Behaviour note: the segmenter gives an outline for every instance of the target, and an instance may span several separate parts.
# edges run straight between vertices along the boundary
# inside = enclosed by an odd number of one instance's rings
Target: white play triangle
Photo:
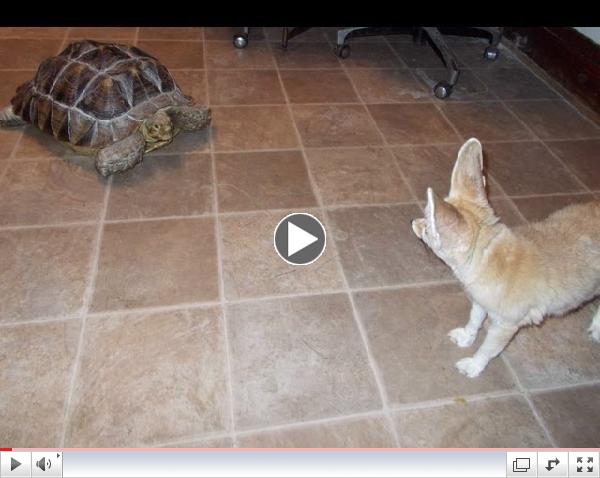
[[[307,232],[294,224],[290,221],[288,221],[288,257],[289,257],[301,250],[319,240],[317,237]]]

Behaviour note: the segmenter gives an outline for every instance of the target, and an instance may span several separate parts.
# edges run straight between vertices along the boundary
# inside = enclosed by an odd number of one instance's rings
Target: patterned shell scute
[[[139,126],[139,122],[163,107],[171,105],[189,104],[192,100],[183,94],[166,68],[155,58],[135,47],[85,40],[71,44],[57,56],[46,60],[41,63],[33,80],[20,86],[12,100],[13,111],[26,121],[60,140],[82,147],[101,148],[130,135]]]

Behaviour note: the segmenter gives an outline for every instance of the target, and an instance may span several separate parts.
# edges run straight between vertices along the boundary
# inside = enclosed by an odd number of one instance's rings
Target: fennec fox
[[[475,354],[457,362],[456,366],[461,373],[469,377],[477,377],[492,359],[500,354],[521,326],[540,324],[546,315],[561,315],[600,294],[600,201],[568,206],[554,213],[543,221],[511,229],[500,222],[487,200],[483,170],[482,147],[477,139],[471,138],[461,147],[452,174],[449,196],[442,200],[428,187],[425,217],[412,220],[413,232],[422,240],[450,267],[465,289],[472,302],[469,321],[464,328],[456,328],[449,333],[450,339],[460,347],[471,347],[486,316],[491,319],[485,340]],[[589,332],[593,341],[600,342],[600,308],[594,316]]]

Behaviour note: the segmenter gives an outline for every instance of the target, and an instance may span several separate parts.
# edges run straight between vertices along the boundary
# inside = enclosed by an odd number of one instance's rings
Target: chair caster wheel
[[[494,61],[498,58],[499,54],[499,50],[495,47],[489,47],[485,48],[484,55],[483,54],[484,58],[485,59],[489,61]]]
[[[236,48],[241,49],[245,48],[247,46],[248,42],[248,36],[245,34],[235,34],[233,38],[233,44]]]
[[[338,46],[336,49],[336,54],[339,58],[344,59],[348,58],[350,55],[350,46],[348,45],[341,45],[343,46]]]
[[[435,85],[434,89],[434,93],[437,98],[441,99],[445,99],[449,97],[452,92],[452,85],[444,81],[440,81]]]

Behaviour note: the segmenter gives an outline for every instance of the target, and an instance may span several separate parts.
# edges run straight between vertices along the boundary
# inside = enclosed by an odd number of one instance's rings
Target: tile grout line
[[[555,154],[545,142],[525,121],[520,119],[514,111],[503,100],[502,104],[507,111],[519,122],[523,125],[528,132],[533,135],[533,136],[542,146],[546,150],[550,156],[554,157],[568,174],[583,190],[587,192],[592,192],[579,178],[562,160],[557,154]]]
[[[385,137],[371,113],[366,103],[360,94],[352,77],[348,72],[348,70],[344,63],[342,63],[342,69],[346,75],[355,94],[361,100],[361,104],[372,124],[375,130],[379,136],[383,146],[391,156],[395,168],[399,174],[412,199],[416,202],[417,206],[422,210],[422,208],[419,202],[418,197],[400,166],[398,161],[394,153],[393,148],[388,143]],[[393,52],[395,50],[391,48]],[[396,55],[395,51],[393,55]]]
[[[227,429],[235,448],[237,448],[237,437],[235,429],[234,402],[233,382],[231,360],[231,347],[229,339],[229,328],[225,295],[225,290],[223,260],[223,255],[222,232],[219,210],[218,193],[218,182],[215,151],[213,140],[213,131],[211,126],[209,133],[209,152],[211,159],[211,169],[213,188],[214,234],[215,234],[216,255],[218,272],[219,302],[221,313],[221,320],[225,358],[226,390],[229,405],[227,419]],[[205,91],[207,106],[212,109],[208,77],[206,72]],[[207,66],[207,48],[203,46],[203,58],[204,66]],[[202,33],[203,42],[206,41],[204,27]]]
[[[288,430],[322,425],[351,422],[363,419],[374,418],[380,417],[385,420],[385,414],[382,409],[375,409],[370,411],[353,413],[342,415],[292,422],[287,422],[269,426],[245,429],[237,432],[237,436],[245,436],[266,433],[280,430],[284,431]],[[398,413],[422,410],[427,410],[440,408],[456,404],[456,397],[449,397],[439,399],[416,402],[412,402],[393,406],[389,409],[391,413]],[[486,392],[469,395],[462,397],[467,403],[475,403],[483,401],[522,396],[518,389],[508,389],[503,391]],[[229,437],[229,435],[220,433],[188,437],[174,441],[167,442],[157,446],[184,444],[195,441],[208,440]]]
[[[87,318],[105,318],[130,314],[150,314],[200,308],[208,308],[221,305],[220,301],[205,301],[201,302],[181,303],[169,305],[109,310],[104,311],[88,312]],[[329,289],[291,294],[284,294],[249,297],[231,300],[225,300],[224,303],[230,305],[241,305],[260,302],[306,297],[311,297],[319,295],[328,295],[343,294],[346,289],[340,288],[338,289]],[[451,284],[458,284],[458,280],[450,279],[398,284],[383,286],[350,288],[351,293],[401,290],[424,287],[433,287]],[[82,317],[76,314],[72,315],[40,317],[34,319],[22,321],[0,323],[0,327],[13,327],[23,325],[39,324],[51,322],[74,320]]]
[[[95,284],[98,273],[101,248],[104,231],[104,220],[107,214],[109,199],[113,179],[111,176],[107,182],[105,191],[102,212],[97,227],[96,238],[90,260],[90,268],[82,305],[80,310],[81,318],[79,338],[75,356],[73,362],[69,384],[63,412],[62,431],[60,442],[60,446],[64,448],[68,424],[73,410],[71,405],[74,393],[75,385],[81,364],[84,340],[87,318],[95,290]]]
[[[334,260],[344,285],[343,289],[350,303],[354,320],[359,332],[370,368],[377,387],[380,401],[383,408],[383,412],[388,422],[389,430],[394,438],[396,446],[399,446],[399,440],[391,417],[387,408],[387,396],[377,367],[371,353],[367,337],[360,320],[341,260],[339,256],[339,252],[332,237],[330,235],[330,242]],[[287,109],[291,119],[307,172],[309,181],[326,226],[331,230],[329,226],[328,216],[324,206],[320,190],[312,173],[302,138],[294,117],[290,101],[281,76],[278,63],[276,66],[276,72],[286,103]],[[269,47],[272,54],[272,46]]]
[[[336,257],[350,301],[355,321],[358,328],[379,393],[382,404],[384,414],[390,431],[394,439],[396,447],[400,447],[400,441],[398,432],[395,425],[389,403],[389,399],[382,372],[377,361],[372,352],[367,332],[355,302],[353,293],[350,287],[345,270],[338,252]],[[342,69],[348,80],[356,96],[360,99],[362,108],[366,113],[375,131],[378,135],[383,145],[391,156],[392,161],[411,197],[416,201],[417,197],[406,177],[399,167],[395,156],[384,136],[358,90],[352,77],[349,73],[345,63],[340,61]],[[324,210],[325,218],[329,220],[329,213]]]
[[[514,195],[507,194],[500,184],[496,182],[499,195],[490,196],[492,200],[510,201],[514,208],[518,210],[513,200],[577,196],[587,196],[597,194],[599,191],[589,189],[569,192],[560,192]],[[190,220],[217,217],[216,213],[200,213],[198,214],[163,216],[136,217],[120,219],[105,219],[104,224],[113,224],[179,220]],[[33,229],[56,228],[63,228],[95,225],[99,220],[88,220],[40,224],[6,225],[0,225],[0,231],[13,231]],[[415,205],[420,207],[423,200],[419,199],[415,201],[404,201],[365,203],[332,204],[322,206],[327,211],[333,211],[352,208],[377,208]],[[279,209],[258,209],[242,211],[219,212],[218,217],[239,217],[289,211],[289,207]],[[379,148],[388,149],[383,147]]]
[[[515,370],[506,354],[503,351],[500,356],[501,359],[510,373],[515,383],[521,394],[527,403],[535,419],[542,430],[546,438],[553,448],[558,447],[557,443],[549,429],[546,422],[531,399],[529,391],[523,386]]]

